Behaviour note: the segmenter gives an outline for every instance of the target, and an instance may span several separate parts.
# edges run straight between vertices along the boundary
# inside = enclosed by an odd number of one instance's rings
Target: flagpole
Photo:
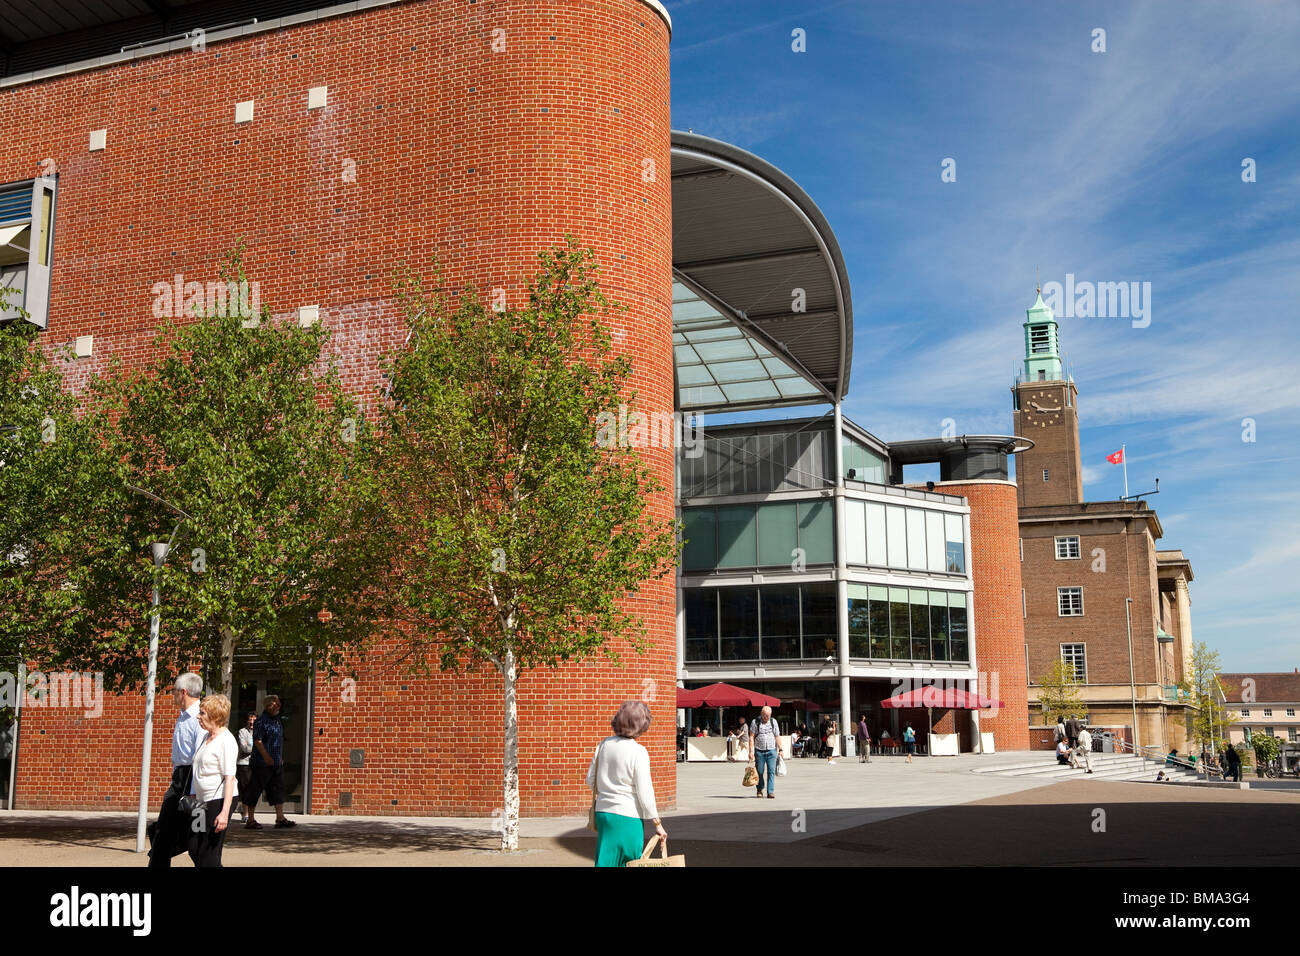
[[[1125,450],[1125,446],[1122,442],[1121,449],[1121,462],[1123,467],[1124,483],[1124,499],[1128,498],[1127,465],[1127,459]]]

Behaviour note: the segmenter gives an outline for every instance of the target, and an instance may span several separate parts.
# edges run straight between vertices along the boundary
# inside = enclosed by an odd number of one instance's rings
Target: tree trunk
[[[519,812],[518,737],[515,658],[512,650],[507,649],[501,661],[505,695],[504,803],[502,815],[502,852],[518,850]]]
[[[228,699],[232,699],[233,685],[233,657],[236,641],[233,631],[228,627],[222,627],[221,632],[222,636],[221,659],[221,672],[222,692]]]

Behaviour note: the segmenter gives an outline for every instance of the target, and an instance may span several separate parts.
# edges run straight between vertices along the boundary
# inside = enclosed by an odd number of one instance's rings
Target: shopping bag
[[[628,861],[624,866],[631,867],[686,867],[684,854],[669,856],[667,851],[666,840],[660,845],[660,839],[657,834],[646,843],[641,859]],[[652,857],[652,852],[658,843],[661,851],[660,857]]]
[[[787,767],[782,755],[778,754],[775,773],[779,777],[784,777],[787,773]]]
[[[751,764],[746,769],[743,776],[742,783],[742,787],[756,787],[759,780],[756,767]]]

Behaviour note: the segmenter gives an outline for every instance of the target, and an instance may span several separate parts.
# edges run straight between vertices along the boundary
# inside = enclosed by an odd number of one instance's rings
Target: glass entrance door
[[[267,695],[274,694],[279,696],[281,703],[279,718],[283,727],[283,752],[286,813],[303,813],[306,809],[305,795],[309,789],[310,682],[304,676],[285,676],[282,672],[252,663],[237,663],[235,674],[235,691],[230,724],[233,732],[246,725],[246,717],[249,712],[262,716]],[[266,809],[266,801],[263,795],[258,809]]]

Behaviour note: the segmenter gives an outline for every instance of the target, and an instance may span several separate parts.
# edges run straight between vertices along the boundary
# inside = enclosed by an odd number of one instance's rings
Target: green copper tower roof
[[[1063,380],[1062,366],[1058,338],[1058,324],[1052,311],[1043,301],[1040,290],[1033,305],[1027,312],[1027,319],[1024,324],[1025,334],[1025,378],[1029,381],[1056,381]]]

